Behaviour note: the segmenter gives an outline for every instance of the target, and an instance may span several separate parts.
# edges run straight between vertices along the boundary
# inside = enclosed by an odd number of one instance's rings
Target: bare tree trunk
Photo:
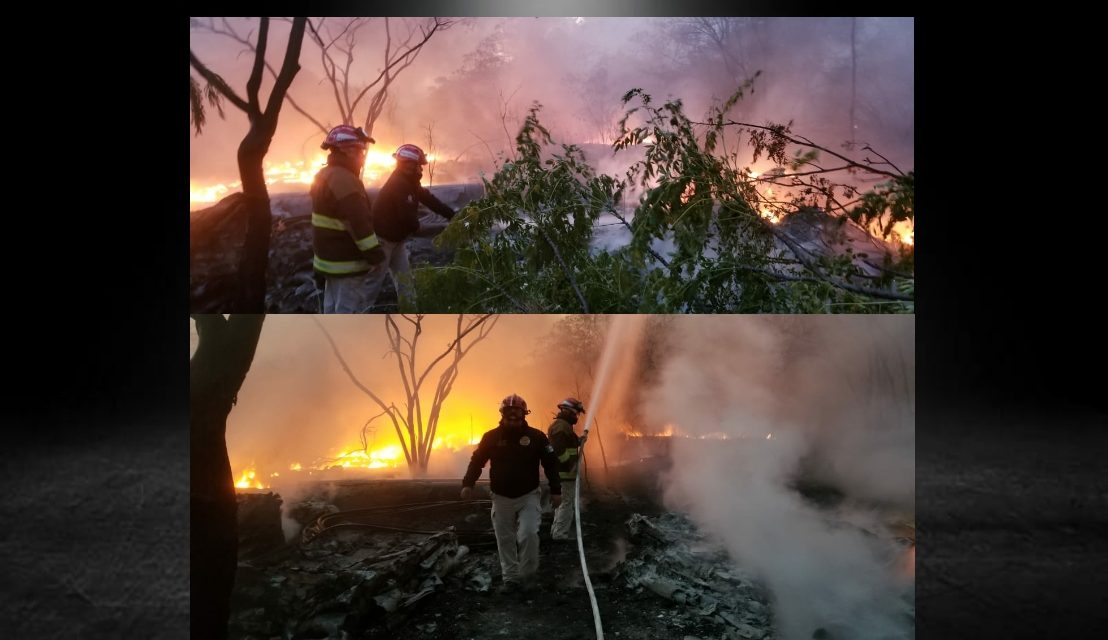
[[[190,585],[192,638],[221,639],[226,637],[231,595],[237,563],[236,497],[225,437],[227,419],[253,360],[265,315],[232,315],[229,319],[216,315],[194,315],[199,341],[196,352],[190,362],[190,548],[191,552]]]
[[[238,150],[238,165],[248,215],[246,237],[239,267],[240,295],[236,301],[234,311],[258,313],[265,311],[266,274],[271,236],[272,215],[268,193],[264,178],[263,161],[273,134],[268,134],[255,124],[242,141]]]

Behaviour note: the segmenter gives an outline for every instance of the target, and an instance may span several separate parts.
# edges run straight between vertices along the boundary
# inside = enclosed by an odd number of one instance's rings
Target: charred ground
[[[545,512],[541,528],[539,583],[533,593],[498,594],[500,571],[488,520],[488,502],[462,503],[456,499],[459,481],[395,480],[319,485],[288,512],[292,517],[317,524],[287,545],[275,537],[278,498],[270,493],[240,495],[240,559],[231,620],[232,638],[453,638],[478,640],[513,637],[571,640],[595,637],[593,616],[575,541],[552,541],[548,535],[553,514]],[[641,474],[652,462],[646,460],[633,477],[614,475],[602,487],[595,481],[582,485],[583,533],[586,560],[607,637],[641,640],[661,638],[767,638],[773,635],[768,598],[762,589],[728,563],[724,553],[698,539],[688,523],[663,508],[654,475]]]

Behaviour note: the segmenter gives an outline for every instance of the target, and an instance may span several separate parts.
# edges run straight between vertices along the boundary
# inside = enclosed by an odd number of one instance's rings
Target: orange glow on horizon
[[[269,185],[309,186],[318,172],[326,163],[327,154],[320,152],[309,161],[264,161],[263,168],[265,183]],[[203,185],[190,180],[190,209],[200,208],[213,204],[242,187],[241,181]],[[363,180],[367,185],[375,183],[392,172],[396,162],[391,152],[371,148],[367,153],[362,175]],[[430,163],[436,160],[436,154],[427,154]],[[428,177],[425,170],[423,185],[427,186]]]
[[[407,460],[391,424],[385,416],[373,423],[377,429],[376,435],[368,434],[368,448],[364,450],[359,442],[359,429],[355,428],[342,432],[341,445],[321,449],[314,460],[273,460],[268,464],[244,463],[231,460],[236,468],[245,468],[236,487],[243,489],[251,488],[260,489],[270,487],[257,480],[263,478],[274,482],[303,480],[313,473],[344,470],[356,471],[407,471]],[[468,454],[491,426],[488,421],[496,415],[495,404],[491,410],[486,404],[459,398],[449,400],[442,409],[431,449],[435,452]]]

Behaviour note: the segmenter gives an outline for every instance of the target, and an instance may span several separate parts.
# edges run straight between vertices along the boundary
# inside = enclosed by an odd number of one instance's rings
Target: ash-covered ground
[[[453,638],[477,640],[517,637],[569,640],[595,638],[595,625],[576,542],[554,541],[548,536],[553,513],[545,512],[540,530],[540,569],[536,588],[530,593],[499,594],[500,573],[486,500],[460,502],[458,479],[437,480],[353,480],[298,487],[295,499],[286,502],[272,492],[240,493],[240,562],[233,601],[232,638]],[[644,459],[582,483],[582,529],[586,561],[606,637],[644,640],[661,638],[764,639],[782,637],[775,628],[773,593],[683,514],[665,509],[660,484],[662,460]],[[906,558],[915,540],[891,528],[873,535],[901,537]],[[812,637],[838,638],[831,624],[811,629]],[[819,501],[827,498],[810,492],[808,500]]]

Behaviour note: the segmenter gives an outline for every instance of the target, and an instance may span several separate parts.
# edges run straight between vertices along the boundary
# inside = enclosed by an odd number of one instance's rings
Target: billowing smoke
[[[691,437],[673,439],[673,468],[666,480],[666,501],[686,513],[725,544],[737,562],[759,574],[774,594],[778,627],[786,639],[810,638],[821,627],[833,637],[898,638],[910,635],[909,578],[898,572],[897,550],[890,536],[874,535],[890,512],[911,513],[913,506],[914,459],[913,318],[900,316],[848,317],[813,316],[795,317],[706,317],[675,323],[674,348],[655,387],[642,394],[647,416],[658,426],[669,423]],[[803,482],[831,488],[844,498],[834,508],[820,507],[796,488]]]
[[[913,166],[914,20],[907,18],[527,18],[471,18],[433,36],[412,65],[397,75],[388,101],[374,128],[378,149],[386,152],[407,141],[434,148],[444,158],[435,184],[476,180],[480,172],[492,170],[498,157],[510,154],[519,127],[533,101],[544,105],[540,117],[559,143],[590,144],[589,158],[599,170],[618,176],[632,159],[612,159],[609,146],[625,111],[620,97],[632,88],[642,88],[659,102],[671,98],[682,98],[688,115],[698,120],[710,105],[726,98],[745,80],[760,70],[754,91],[735,106],[734,118],[754,123],[795,121],[795,130],[833,149],[849,140],[869,143],[905,171]],[[227,120],[221,120],[212,108],[205,133],[190,138],[190,178],[202,182],[228,182],[237,179],[235,150],[247,128],[245,115],[231,105],[226,105]],[[336,125],[339,116],[314,43],[306,39],[300,61],[302,67],[289,92],[299,106],[325,125]],[[192,28],[189,45],[200,58],[242,94],[253,57],[228,38]],[[323,135],[317,126],[286,103],[267,159],[274,162],[312,158]],[[351,83],[362,85],[378,75],[384,39],[384,19],[377,18],[360,31],[361,42],[374,45],[352,67]],[[269,61],[279,67],[289,27],[285,22],[273,21]],[[230,21],[244,35],[257,28],[257,19]],[[407,28],[403,18],[389,21],[394,37]],[[265,78],[263,96],[268,95],[271,78]]]
[[[584,398],[600,431],[588,443],[589,468],[601,461],[597,447],[603,435],[609,463],[618,463],[618,433],[629,426],[648,434],[671,428],[683,437],[672,438],[672,470],[665,479],[666,500],[724,543],[736,561],[759,575],[774,595],[777,625],[785,638],[809,638],[821,627],[833,637],[898,638],[909,633],[911,575],[903,574],[903,556],[885,527],[889,519],[914,517],[914,317],[908,316],[669,316],[644,318],[639,347],[624,345],[601,399],[590,397],[605,339],[636,334],[619,328],[611,317],[503,316],[486,342],[477,345],[462,363],[461,374],[444,409],[443,431],[467,441],[496,425],[498,401],[509,393],[521,393],[531,406],[530,424],[545,430],[557,402],[570,394]],[[290,503],[296,500],[292,479],[311,479],[289,471],[291,462],[307,465],[357,445],[362,427],[379,409],[346,378],[312,316],[272,315],[265,321],[255,360],[228,421],[227,441],[234,474],[250,465]],[[396,399],[400,384],[379,316],[319,316],[362,381],[384,397]],[[473,447],[435,450],[428,474],[459,479]],[[420,342],[428,356],[441,350],[453,336],[452,316],[427,316]],[[369,445],[380,447],[398,442],[390,424],[379,419]],[[572,331],[552,331],[567,320]]]

